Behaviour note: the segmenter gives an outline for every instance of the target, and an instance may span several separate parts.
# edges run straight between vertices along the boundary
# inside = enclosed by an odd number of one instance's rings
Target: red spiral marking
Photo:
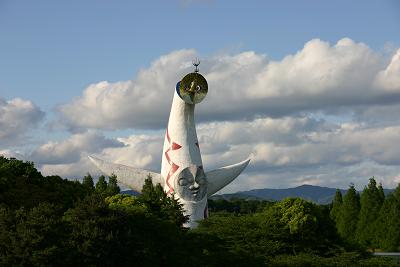
[[[172,162],[172,165],[170,170],[167,176],[166,182],[168,187],[170,188],[169,193],[172,193],[174,190],[170,183],[169,182],[169,181],[171,177],[179,168],[179,166]]]
[[[178,170],[179,166],[174,163],[172,163],[171,171],[172,173],[170,174],[173,174]]]
[[[165,157],[166,157],[168,163],[171,164],[170,158],[168,154],[168,153],[170,150],[170,148],[168,148],[165,153]]]
[[[166,179],[166,183],[169,188],[169,189],[168,193],[172,193],[174,190],[173,186],[169,183],[169,181],[172,175],[179,169],[179,165],[175,164],[171,159],[168,153],[172,150],[177,150],[181,148],[182,146],[174,142],[173,141],[171,146],[171,139],[169,135],[168,129],[167,127],[166,133],[166,137],[170,146],[165,152],[165,157],[167,161],[170,165],[171,167],[169,171]]]
[[[177,150],[181,148],[181,145],[178,144],[174,142],[172,144],[172,150]]]
[[[167,176],[166,182],[168,187],[169,187],[169,191],[168,192],[169,194],[173,193],[174,189],[173,188],[169,183],[169,179],[171,178],[171,172],[169,172]]]

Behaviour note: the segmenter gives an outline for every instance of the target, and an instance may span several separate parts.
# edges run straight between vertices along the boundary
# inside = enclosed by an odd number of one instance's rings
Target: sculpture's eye
[[[193,178],[189,177],[190,178],[183,177],[178,180],[178,184],[181,186],[186,186],[190,184],[193,184],[194,182]]]
[[[190,89],[188,85],[186,83],[185,87],[184,87],[186,91],[190,91],[188,90]]]
[[[178,184],[181,186],[186,186],[188,184],[188,180],[185,178],[181,178],[180,180],[179,178]]]
[[[203,185],[206,184],[206,179],[203,177],[199,177],[201,178],[197,178],[196,181],[199,185]]]
[[[196,88],[196,92],[199,92],[201,90],[201,86],[199,85],[197,85]]]

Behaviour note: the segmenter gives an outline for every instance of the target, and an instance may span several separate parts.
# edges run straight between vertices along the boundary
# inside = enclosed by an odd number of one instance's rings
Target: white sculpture
[[[224,187],[236,178],[244,169],[248,164],[250,160],[248,159],[236,164],[217,169],[209,172],[205,172],[203,167],[199,145],[197,137],[194,119],[194,110],[195,104],[200,103],[204,98],[208,91],[208,84],[204,77],[198,73],[197,67],[200,62],[193,62],[196,67],[195,72],[187,74],[176,86],[164,142],[161,167],[161,174],[150,171],[135,168],[119,164],[109,163],[94,157],[89,156],[92,162],[103,172],[109,176],[113,174],[117,175],[117,180],[136,191],[140,192],[146,178],[150,174],[154,184],[160,183],[168,194],[173,194],[183,205],[185,211],[185,215],[189,215],[189,220],[185,225],[186,227],[195,228],[200,220],[208,217],[207,198],[215,193]]]

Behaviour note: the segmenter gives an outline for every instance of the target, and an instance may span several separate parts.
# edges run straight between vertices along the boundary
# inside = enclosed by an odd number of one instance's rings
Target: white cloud
[[[0,156],[2,156],[8,158],[16,158],[22,160],[26,159],[25,158],[24,154],[17,151],[14,151],[7,149],[3,150],[0,150]]]
[[[121,164],[132,166],[139,168],[143,168],[159,172],[161,163],[161,155],[162,151],[164,134],[160,134],[158,135],[133,135],[126,138],[118,138],[118,140],[124,144],[124,147],[120,147],[110,148],[104,149],[99,156],[110,161]]]
[[[301,50],[278,61],[271,61],[264,55],[250,51],[232,55],[217,55],[204,58],[200,67],[209,84],[209,94],[203,102],[196,106],[197,131],[205,169],[209,170],[241,161],[250,155],[252,160],[245,172],[222,192],[231,192],[255,188],[296,186],[305,183],[346,188],[351,181],[360,189],[367,183],[369,177],[374,176],[387,187],[396,187],[400,173],[400,156],[396,146],[400,141],[400,120],[397,115],[400,110],[400,49],[389,58],[385,55],[375,52],[366,45],[345,38],[332,45],[317,39],[307,42]],[[142,69],[134,80],[111,83],[105,81],[93,84],[86,88],[81,96],[59,107],[62,122],[73,130],[83,131],[59,142],[49,142],[36,149],[29,157],[40,163],[43,174],[56,174],[66,177],[82,177],[86,172],[99,173],[87,159],[87,154],[94,154],[108,161],[159,171],[164,133],[176,82],[192,70],[191,61],[196,55],[195,50],[180,50],[161,57],[153,62],[149,68]],[[109,129],[153,129],[134,135],[117,138],[109,138],[86,128]]]
[[[94,174],[101,174],[98,170],[87,158],[88,155],[95,155],[105,160],[116,163],[159,171],[161,162],[162,134],[158,135],[134,135],[126,138],[108,139],[103,136],[91,132],[83,134],[75,134],[65,141],[56,143],[50,142],[42,146],[31,155],[34,158],[40,159],[41,164],[40,169],[44,175],[59,175],[68,178],[80,178],[88,172]]]
[[[384,55],[375,52],[363,43],[357,43],[348,38],[340,39],[334,46],[315,38],[307,43],[303,48],[293,55],[288,55],[280,61],[268,61],[266,56],[251,51],[232,55],[217,55],[203,58],[200,70],[209,82],[209,95],[197,108],[197,118],[199,122],[247,119],[252,119],[258,116],[285,116],[305,111],[321,111],[326,112],[345,107],[351,110],[362,107],[366,109],[371,104],[383,106],[400,102],[399,76],[400,52],[395,53],[389,63]],[[70,102],[59,107],[62,117],[62,121],[72,128],[89,128],[112,129],[135,128],[164,128],[167,119],[175,84],[187,73],[192,71],[191,60],[197,55],[195,50],[179,50],[161,57],[152,63],[149,68],[141,70],[135,80],[111,83],[105,81],[93,84],[86,88],[83,95]]]
[[[19,98],[15,98],[11,100],[7,101],[1,98],[0,99],[0,147],[22,144],[25,139],[30,137],[30,132],[37,127],[44,117],[44,113],[36,106],[30,101]]]
[[[58,175],[64,178],[75,179],[79,180],[88,173],[92,174],[94,176],[98,176],[102,173],[93,165],[87,157],[83,156],[78,161],[73,163],[57,164],[45,164],[40,166],[39,168],[41,172],[44,176],[53,175]]]
[[[74,134],[67,139],[60,142],[53,142],[51,141],[38,147],[29,157],[38,164],[67,164],[77,162],[80,160],[82,155],[86,155],[89,153],[97,153],[108,147],[120,147],[124,145],[116,140],[109,139],[99,134],[89,130],[89,132]]]
[[[400,90],[400,49],[398,49],[396,53],[395,53],[386,69],[380,71],[376,78],[376,85],[385,89],[392,92],[399,92]]]
[[[140,71],[135,80],[112,83],[105,81],[93,84],[86,88],[82,96],[59,108],[70,126],[73,127],[112,129],[127,128],[157,128],[164,124],[168,117],[167,111],[171,102],[173,90],[178,79],[188,71],[188,59],[194,58],[195,52],[192,50],[180,50],[161,57],[156,61],[152,65],[149,69]]]
[[[381,67],[380,57],[362,43],[355,43],[351,39],[345,38],[338,41],[335,46],[330,46],[329,43],[316,39],[312,40],[305,44],[304,48],[294,55],[289,55],[279,62],[270,62],[263,71],[257,74],[256,79],[255,88],[248,88],[247,93],[250,96],[256,98],[295,96],[317,96],[322,94],[335,95],[339,97],[357,93],[357,91],[363,91],[368,90],[374,77]]]
[[[395,144],[400,143],[400,126],[380,127],[369,127],[363,124],[355,123],[335,123],[304,117],[286,117],[284,118],[259,118],[252,121],[203,123],[198,126],[198,133],[200,146],[206,171],[226,165],[238,162],[251,155],[252,160],[248,168],[243,175],[223,192],[229,192],[254,188],[296,186],[304,183],[327,186],[347,187],[350,182],[354,182],[357,186],[361,187],[367,183],[369,177],[374,175],[387,186],[392,187],[396,185],[395,179],[400,171],[400,155]],[[117,138],[124,146],[100,146],[97,151],[91,151],[103,159],[113,162],[156,171],[160,170],[162,144],[164,135],[160,132],[153,132],[149,134],[134,135],[124,138]],[[86,173],[96,171],[87,160],[86,155],[90,152],[80,153],[78,159],[68,164],[44,164],[41,171],[46,174],[59,174],[68,177],[80,177]],[[55,159],[72,141],[68,141],[45,151],[50,155],[55,154]],[[81,148],[89,149],[90,144],[80,144]],[[61,153],[66,156],[70,153]]]

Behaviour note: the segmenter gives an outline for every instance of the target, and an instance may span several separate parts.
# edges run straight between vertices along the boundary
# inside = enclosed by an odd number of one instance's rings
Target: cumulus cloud
[[[323,94],[327,94],[341,98],[354,95],[361,91],[363,92],[372,90],[371,83],[374,77],[381,68],[380,57],[365,45],[361,43],[355,43],[351,39],[345,38],[338,41],[336,45],[330,47],[329,43],[316,39],[312,40],[305,44],[304,48],[293,55],[286,56],[282,61],[276,62],[271,62],[261,72],[257,74],[255,81],[255,90],[245,90],[248,95],[255,98],[271,98],[289,96],[317,96]]]
[[[400,48],[394,55],[391,60],[391,61],[387,67],[387,68],[379,72],[376,78],[376,82],[377,86],[381,87],[389,91],[393,91],[396,92],[400,91]]]
[[[400,156],[395,145],[400,142],[400,126],[374,127],[358,123],[334,123],[305,116],[297,117],[271,118],[260,118],[250,121],[242,121],[201,123],[198,127],[199,142],[206,171],[241,161],[250,155],[251,163],[244,173],[222,192],[231,192],[255,188],[297,186],[305,183],[314,185],[347,187],[350,182],[354,183],[360,188],[367,183],[369,177],[374,176],[387,187],[396,187],[396,179],[399,175]],[[105,146],[93,151],[97,156],[108,161],[156,171],[160,171],[161,155],[162,144],[164,136],[162,131],[116,139],[124,146]],[[68,164],[43,164],[41,171],[46,174],[60,174],[69,177],[80,177],[87,172],[99,172],[87,160],[86,153],[81,153],[75,161]],[[66,144],[59,143],[60,148],[48,150],[49,155],[54,151],[62,151]],[[83,149],[90,145],[81,145]]]
[[[118,148],[108,148],[103,150],[102,153],[98,154],[101,158],[117,163],[151,170],[158,172],[160,171],[161,157],[162,150],[164,138],[164,132],[162,133],[147,135],[134,135],[124,138],[118,138],[118,140],[124,144],[124,147]]]
[[[32,154],[37,157],[43,156],[40,168],[45,175],[60,175],[64,177],[71,178],[81,177],[88,172],[95,174],[100,174],[98,170],[87,158],[88,155],[94,155],[108,161],[140,168],[150,169],[159,172],[161,161],[163,134],[149,135],[133,135],[125,138],[109,139],[93,133],[87,133],[83,135],[79,134],[71,136],[68,140],[57,143],[49,143],[44,145]],[[53,154],[56,160],[51,159]]]
[[[1,98],[0,99],[0,147],[5,146],[16,145],[21,144],[22,141],[30,136],[30,132],[37,127],[44,117],[44,112],[30,101],[19,98],[15,98],[11,100],[7,101]]]
[[[98,176],[102,174],[90,161],[87,157],[81,156],[79,161],[71,163],[49,164],[45,164],[38,166],[38,167],[43,175],[48,176],[52,175],[56,175],[60,176],[64,178],[73,179],[79,180],[83,178],[83,176],[89,173],[94,176]]]
[[[298,186],[303,183],[346,188],[352,181],[360,190],[368,182],[368,178],[374,175],[386,187],[396,187],[400,176],[400,155],[395,147],[400,141],[400,120],[397,115],[400,109],[400,49],[389,56],[374,51],[365,44],[345,38],[332,45],[318,39],[307,42],[301,50],[278,61],[269,60],[267,56],[250,51],[231,55],[214,55],[202,59],[201,71],[209,83],[209,96],[196,107],[197,130],[205,171],[241,161],[250,155],[252,160],[246,172],[221,192],[232,192],[254,188]],[[187,73],[194,69],[190,62],[197,54],[195,50],[179,50],[160,57],[147,68],[140,71],[135,79],[112,83],[104,81],[88,86],[80,97],[59,107],[62,122],[72,130],[82,130],[77,134],[73,134],[67,140],[43,144],[31,154],[31,158],[39,162],[43,174],[57,174],[67,177],[82,177],[86,172],[99,173],[87,159],[87,154],[94,154],[108,161],[156,171],[160,170],[162,144],[175,84]],[[107,138],[89,129],[152,129],[133,135],[116,138]]]
[[[124,144],[116,140],[105,138],[104,136],[90,130],[89,132],[74,134],[67,139],[60,142],[53,142],[51,141],[42,145],[32,152],[30,158],[38,164],[67,164],[76,162],[80,160],[82,155],[88,155],[88,153],[97,153],[108,147],[122,147]]]
[[[135,80],[112,83],[105,81],[93,84],[86,88],[82,96],[77,98],[70,103],[63,105],[59,108],[69,126],[73,128],[92,128],[111,129],[134,128],[158,128],[166,124],[169,106],[172,99],[172,93],[177,82],[189,69],[188,60],[194,57],[196,51],[192,50],[180,50],[161,57],[148,69],[140,71]]]
[[[361,124],[354,123],[332,124],[325,121],[312,119],[305,117],[296,118],[274,119],[266,118],[243,123],[230,122],[220,123],[214,123],[210,130],[200,127],[199,132],[201,149],[208,166],[214,166],[228,160],[239,160],[248,155],[252,155],[252,166],[259,171],[263,170],[295,168],[317,167],[323,165],[347,166],[367,161],[372,161],[384,165],[400,165],[400,156],[395,145],[400,141],[400,126],[396,126],[372,128]],[[221,147],[221,143],[226,144]]]
[[[236,122],[215,124],[208,133],[205,125],[199,129],[200,143],[203,154],[204,165],[207,170],[243,159],[249,153],[252,159],[251,163],[245,172],[222,192],[232,192],[256,188],[263,188],[267,187],[278,188],[308,184],[346,188],[352,181],[360,190],[367,182],[369,177],[375,176],[385,187],[392,188],[398,185],[396,179],[399,175],[400,157],[396,145],[400,140],[400,126],[374,127],[357,123],[340,123],[336,124],[305,117],[278,119],[266,118],[240,124]],[[260,125],[270,125],[264,128]],[[218,148],[213,150],[214,145]]]
[[[0,150],[0,156],[2,156],[8,158],[16,158],[22,160],[26,159],[25,158],[24,154],[17,151],[13,151],[9,149],[3,149],[5,150]]]
[[[209,95],[197,108],[198,121],[203,122],[221,120],[253,119],[258,116],[273,116],[278,117],[308,111],[336,109],[346,107],[351,110],[356,107],[372,105],[386,105],[400,102],[400,50],[395,53],[389,62],[385,56],[374,51],[364,44],[355,42],[347,37],[338,41],[335,45],[316,39],[307,42],[303,48],[293,55],[289,55],[279,61],[271,61],[264,55],[250,51],[232,55],[218,55],[207,57],[202,60],[201,69],[209,84]],[[192,71],[191,60],[197,55],[195,50],[178,50],[170,53],[154,61],[149,68],[141,70],[134,80],[111,83],[104,81],[90,85],[84,91],[83,95],[59,107],[63,122],[73,129],[80,128],[118,129],[129,128],[163,128],[166,122],[175,84],[187,73]]]

